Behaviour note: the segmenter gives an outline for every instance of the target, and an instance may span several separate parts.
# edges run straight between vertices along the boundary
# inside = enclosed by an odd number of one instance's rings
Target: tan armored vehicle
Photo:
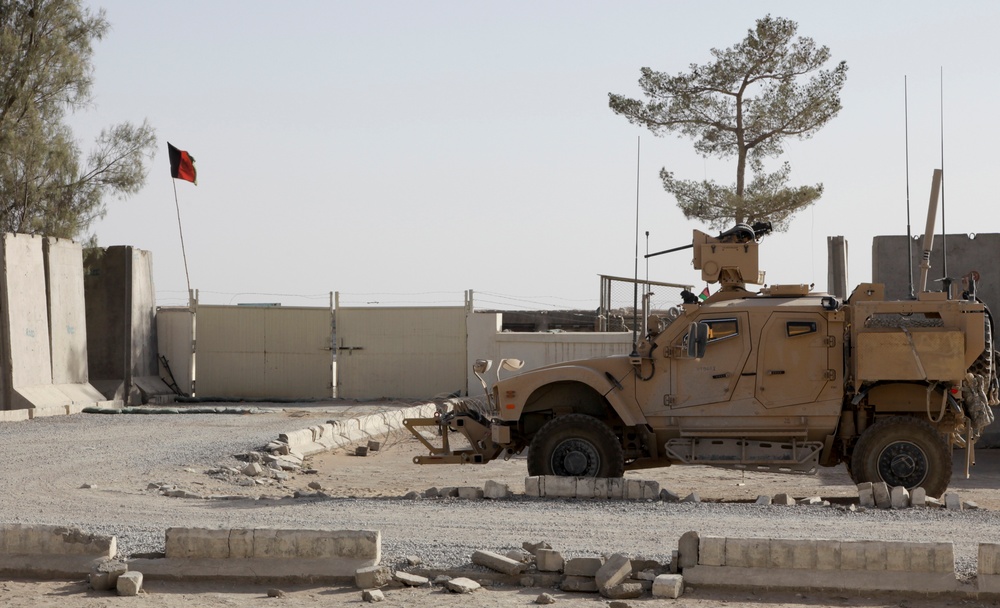
[[[694,231],[693,262],[705,281],[722,286],[704,302],[688,296],[688,303],[648,318],[648,331],[632,354],[549,365],[497,381],[487,392],[488,408],[458,408],[436,419],[411,419],[406,424],[432,452],[415,463],[482,463],[526,450],[529,475],[620,477],[626,470],[682,464],[702,464],[750,470],[805,473],[844,462],[856,482],[885,481],[889,486],[922,487],[932,496],[941,496],[951,480],[953,446],[966,447],[967,466],[973,457],[972,445],[992,419],[990,404],[996,403],[997,377],[993,363],[993,334],[988,309],[976,299],[974,281],[966,281],[964,294],[922,292],[914,300],[886,301],[882,284],[861,284],[844,303],[831,295],[810,292],[807,285],[774,285],[751,294],[745,284],[764,284],[758,265],[758,241],[771,227],[761,223],[753,227],[741,225],[716,237]],[[419,433],[420,427],[437,426],[444,438],[440,448]],[[472,447],[451,450],[448,432],[462,432]],[[480,360],[475,369],[481,380],[490,363]],[[500,367],[515,371],[520,363],[503,360]]]

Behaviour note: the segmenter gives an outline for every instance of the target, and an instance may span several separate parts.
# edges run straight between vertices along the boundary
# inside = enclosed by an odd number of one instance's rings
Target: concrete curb
[[[326,423],[286,433],[280,434],[278,441],[287,444],[290,451],[306,456],[348,446],[352,444],[383,436],[392,431],[403,429],[403,420],[407,418],[423,418],[432,417],[438,410],[438,406],[432,402],[422,405],[361,416],[344,420],[333,420]]]
[[[328,582],[352,580],[357,569],[376,565],[381,559],[381,535],[379,531],[301,530],[261,528],[244,529],[171,528],[166,531],[166,549],[164,558],[150,559],[134,559],[127,562],[130,570],[138,570],[150,579],[245,580],[259,582]]]
[[[117,537],[86,535],[78,529],[49,525],[2,524],[0,528],[0,575],[30,578],[74,578],[88,574],[94,564],[113,557],[117,552]]]

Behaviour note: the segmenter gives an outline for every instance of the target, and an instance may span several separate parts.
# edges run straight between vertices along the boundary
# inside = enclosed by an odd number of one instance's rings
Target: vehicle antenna
[[[637,137],[636,209],[635,216],[635,254],[633,292],[633,348],[630,357],[638,357],[638,271],[639,249],[639,185],[641,137]]]
[[[941,181],[941,190],[940,194],[941,198],[942,238],[942,266],[943,278],[950,296],[950,288],[947,281],[948,274],[947,257],[945,203],[944,154],[944,122],[943,99],[943,65],[940,69],[939,89],[940,91],[940,131],[941,161],[940,165],[942,174]]]
[[[915,296],[914,289],[912,242],[911,223],[910,194],[909,159],[908,136],[908,105],[907,78],[904,74],[904,129],[905,151],[906,196],[907,238],[907,251],[909,286],[909,296],[912,300]]]

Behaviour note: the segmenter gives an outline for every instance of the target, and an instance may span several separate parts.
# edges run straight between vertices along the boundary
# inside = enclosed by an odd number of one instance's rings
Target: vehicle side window
[[[816,322],[795,321],[789,321],[786,325],[786,337],[793,337],[815,333],[817,332],[817,326]]]
[[[711,343],[733,337],[738,335],[738,324],[735,318],[727,319],[714,319],[702,321],[708,328],[708,342]]]

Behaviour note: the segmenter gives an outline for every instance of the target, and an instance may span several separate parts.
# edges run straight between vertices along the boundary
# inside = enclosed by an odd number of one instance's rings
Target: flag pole
[[[186,255],[179,205],[176,186],[176,179],[172,177],[173,191],[174,189],[175,205],[177,214],[178,224],[182,254],[188,294],[189,296],[189,304],[190,306],[192,295],[191,286]]]

